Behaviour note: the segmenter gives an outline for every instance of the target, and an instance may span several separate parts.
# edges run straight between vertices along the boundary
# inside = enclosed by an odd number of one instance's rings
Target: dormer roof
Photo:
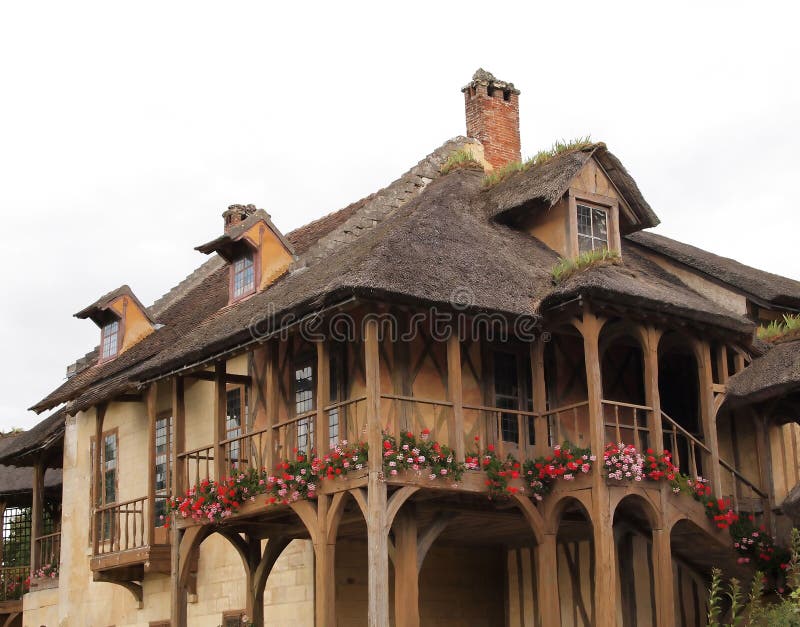
[[[94,302],[78,312],[73,316],[80,319],[92,319],[99,327],[113,319],[121,319],[121,314],[110,307],[119,299],[123,297],[127,297],[132,300],[151,324],[155,324],[144,305],[139,300],[128,285],[123,285],[102,296]]]
[[[594,159],[616,188],[631,210],[625,215],[628,228],[626,233],[658,225],[661,221],[644,198],[636,183],[616,156],[609,151],[604,143],[600,142],[557,154],[547,161],[514,174],[484,192],[485,207],[489,217],[504,222],[513,220],[516,214],[532,210],[549,209],[559,201],[569,189],[572,182],[589,160]]]
[[[253,249],[257,248],[258,242],[247,236],[254,226],[260,223],[264,223],[280,242],[289,254],[294,257],[295,253],[291,244],[273,223],[269,214],[262,209],[258,209],[241,222],[231,227],[222,235],[206,243],[196,247],[195,249],[205,254],[216,252],[227,261],[231,261],[241,250],[242,246],[248,246]]]

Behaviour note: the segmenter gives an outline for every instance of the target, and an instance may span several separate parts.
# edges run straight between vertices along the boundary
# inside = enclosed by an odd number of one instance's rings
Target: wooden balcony
[[[121,579],[128,580],[141,580],[144,572],[170,573],[170,552],[167,536],[163,531],[154,527],[147,496],[127,501],[106,505],[94,510],[94,531],[93,552],[91,567],[95,574],[95,580]]]

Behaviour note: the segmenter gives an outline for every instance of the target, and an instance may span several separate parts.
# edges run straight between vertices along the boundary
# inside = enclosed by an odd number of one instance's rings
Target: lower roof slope
[[[800,308],[800,282],[795,280],[751,267],[729,258],[723,257],[688,244],[683,243],[655,233],[645,232],[638,232],[627,236],[633,242],[670,258],[678,262],[743,291],[771,304],[796,308]]]
[[[727,385],[727,394],[732,399],[758,402],[780,396],[788,392],[800,390],[800,338],[795,338],[790,340],[778,343],[769,350],[764,355],[753,360],[749,366],[729,379]]]

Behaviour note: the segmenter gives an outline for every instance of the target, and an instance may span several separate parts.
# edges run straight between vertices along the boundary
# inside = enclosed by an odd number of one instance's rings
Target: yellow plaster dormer
[[[121,354],[155,331],[155,324],[148,314],[146,309],[134,294],[129,286],[124,285],[119,288],[103,296],[95,302],[74,315],[80,319],[90,318],[101,328],[100,351],[99,361],[107,361]]]
[[[269,214],[253,205],[231,205],[223,215],[225,223],[225,234],[195,249],[206,254],[216,252],[228,262],[230,267],[229,292],[229,301],[234,302],[268,287],[288,270],[295,258],[293,248],[271,221]]]

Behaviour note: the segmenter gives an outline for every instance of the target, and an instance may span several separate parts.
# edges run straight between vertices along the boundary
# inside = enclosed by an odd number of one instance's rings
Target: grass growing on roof
[[[762,326],[758,328],[757,335],[759,339],[769,342],[775,342],[789,335],[800,333],[800,314],[795,314],[791,315],[785,314],[782,320],[776,320],[771,322],[766,326]]]
[[[483,169],[483,167],[477,160],[469,149],[462,148],[450,154],[441,168],[441,174],[445,175],[453,170],[465,167],[472,167],[477,166]]]
[[[567,141],[563,140],[555,142],[549,149],[540,151],[523,162],[512,162],[501,168],[499,168],[486,175],[483,183],[485,188],[490,188],[509,177],[516,172],[524,171],[532,167],[544,164],[557,156],[568,152],[582,150],[590,147],[594,145],[589,134],[588,135]]]
[[[565,281],[577,273],[592,267],[608,265],[616,265],[621,263],[620,255],[616,252],[603,248],[582,253],[575,258],[571,259],[561,258],[556,264],[551,271],[551,275],[554,283],[558,284]]]

